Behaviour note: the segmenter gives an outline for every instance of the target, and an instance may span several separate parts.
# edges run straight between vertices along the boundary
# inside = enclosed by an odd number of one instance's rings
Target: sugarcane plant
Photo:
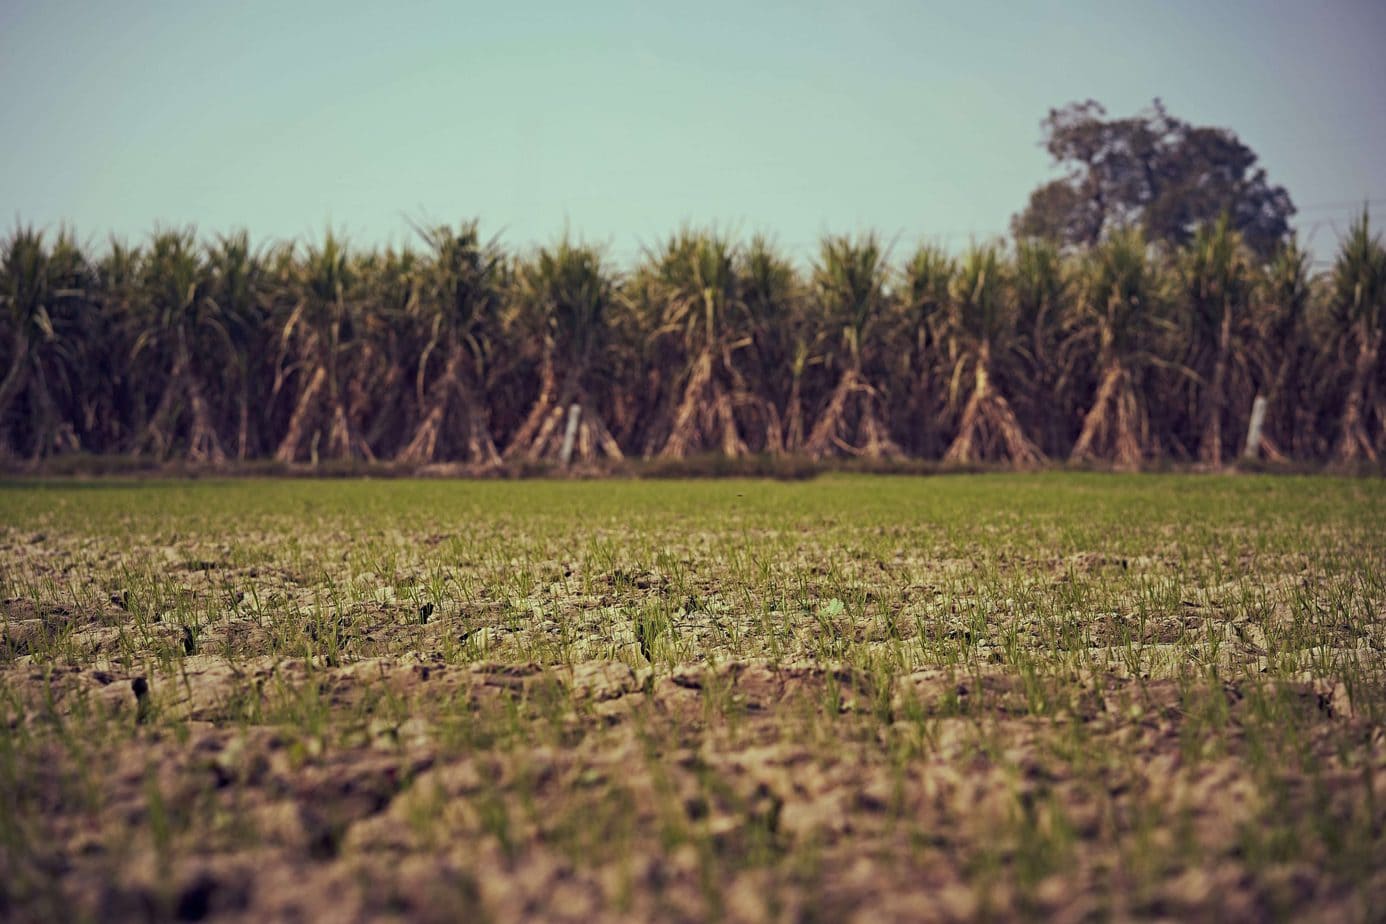
[[[944,461],[956,463],[1006,459],[1018,466],[1033,466],[1045,458],[1023,429],[996,379],[999,366],[1014,365],[1011,358],[1022,349],[1016,334],[1014,302],[1010,297],[1008,273],[999,247],[992,244],[973,246],[964,258],[951,286],[951,296],[944,322],[946,351],[949,369],[948,405],[958,418],[955,436],[944,456]]]
[[[230,391],[234,394],[235,426],[234,450],[237,459],[244,460],[251,456],[253,433],[251,423],[251,407],[258,398],[267,396],[254,393],[265,384],[253,357],[264,355],[268,322],[266,289],[267,281],[262,255],[252,247],[248,233],[241,231],[219,236],[205,253],[207,277],[206,305],[209,315],[219,324],[226,350],[220,355],[228,364],[222,373],[223,380],[230,376]]]
[[[1197,424],[1198,459],[1207,466],[1220,467],[1242,433],[1254,400],[1270,362],[1262,352],[1261,330],[1254,315],[1255,260],[1224,216],[1214,223],[1201,226],[1183,253],[1179,273],[1182,290],[1179,339],[1184,357],[1176,372],[1188,384],[1190,413],[1189,419]]]
[[[453,461],[484,468],[504,461],[772,453],[1035,463],[1046,457],[1132,468],[1160,458],[1220,467],[1241,450],[1256,397],[1268,399],[1257,449],[1266,460],[1337,461],[1356,466],[1386,460],[1386,252],[1364,213],[1344,238],[1331,271],[1314,275],[1306,249],[1290,239],[1264,258],[1224,221],[1193,228],[1188,243],[1149,246],[1136,228],[1106,230],[1097,244],[1065,250],[1036,238],[974,247],[957,258],[940,247],[923,247],[895,270],[875,235],[826,237],[809,275],[767,242],[692,228],[666,238],[629,276],[616,275],[598,251],[565,240],[515,262],[471,223],[418,230],[425,245],[350,250],[331,233],[307,248],[289,241],[255,249],[244,232],[201,242],[188,230],[159,231],[132,247],[114,239],[90,261],[71,233],[18,228],[0,241],[0,453],[13,465],[63,452],[119,453],[212,465],[224,459],[397,459],[414,466]]]
[[[1069,394],[1060,388],[1056,356],[1063,324],[1070,308],[1071,282],[1070,265],[1054,243],[1044,239],[1022,238],[1016,241],[1011,284],[1019,348],[1015,354],[1024,388],[1010,395],[1017,417],[1026,423],[1026,428],[1041,452],[1048,456],[1063,455],[1075,436],[1069,413]]]
[[[1096,389],[1069,457],[1074,461],[1107,461],[1119,468],[1136,468],[1158,448],[1151,430],[1147,404],[1146,373],[1161,362],[1155,338],[1166,324],[1159,276],[1142,233],[1136,227],[1117,231],[1088,252],[1075,313],[1060,349],[1059,363],[1064,376],[1073,376],[1086,364],[1096,361]]]
[[[655,456],[675,458],[716,450],[731,458],[747,455],[753,446],[765,448],[768,416],[764,399],[751,393],[737,358],[752,344],[739,269],[739,254],[728,238],[716,232],[686,229],[670,237],[653,261],[653,294],[659,323],[652,336],[671,341],[681,368],[671,383],[678,398],[671,402],[669,418],[656,432]],[[752,434],[750,421],[760,423]]]
[[[1310,273],[1310,254],[1293,238],[1278,249],[1257,279],[1254,297],[1259,305],[1255,313],[1269,366],[1269,377],[1266,393],[1269,408],[1258,452],[1271,460],[1283,462],[1292,457],[1308,457],[1320,453],[1317,443],[1318,401],[1311,384],[1316,357],[1308,324],[1312,293]]]
[[[291,283],[293,301],[280,329],[281,355],[275,386],[276,393],[292,378],[298,385],[288,425],[275,453],[276,461],[295,462],[306,457],[315,464],[320,457],[373,460],[376,456],[362,434],[348,404],[348,363],[353,349],[357,309],[353,302],[356,274],[345,245],[330,231],[321,244],[309,248]]]
[[[133,328],[129,321],[142,297],[139,287],[143,249],[113,237],[105,251],[91,264],[88,276],[89,297],[85,299],[81,310],[85,320],[79,326],[71,364],[82,373],[74,388],[76,418],[81,420],[82,449],[95,452],[128,451],[144,427],[149,407],[137,383],[141,371],[130,364],[130,338]]]
[[[601,255],[594,247],[574,243],[565,236],[553,247],[544,248],[520,266],[516,279],[517,296],[525,329],[540,339],[542,346],[538,396],[506,449],[506,456],[535,461],[562,461],[566,442],[572,458],[588,461],[601,457],[623,458],[622,450],[604,422],[596,402],[600,373],[610,334],[608,314],[613,303],[615,282],[604,266]],[[568,420],[577,417],[570,443]]]
[[[18,227],[4,243],[3,261],[0,265],[0,296],[9,349],[8,362],[0,387],[0,453],[23,452],[35,460],[54,453],[80,449],[80,440],[70,414],[64,408],[84,370],[80,368],[84,315],[90,315],[87,298],[93,275],[71,235],[61,232],[50,249],[42,232],[29,227]]]
[[[366,443],[376,453],[396,457],[413,432],[420,411],[414,387],[416,359],[422,349],[417,331],[426,262],[412,248],[388,246],[381,250],[360,254],[354,262],[357,298],[361,308],[356,315],[353,349],[347,381],[347,403]]]
[[[156,385],[157,400],[134,444],[135,452],[147,452],[164,461],[178,445],[184,445],[184,455],[192,462],[222,463],[226,458],[218,425],[222,416],[211,404],[211,396],[225,391],[223,375],[236,367],[236,348],[221,305],[211,297],[211,274],[192,229],[161,231],[154,236],[140,264],[137,303],[128,319],[135,327],[130,356],[131,367],[142,370],[138,380]]]
[[[505,258],[494,241],[482,242],[475,220],[452,228],[445,225],[419,230],[429,249],[428,262],[423,266],[416,313],[427,337],[418,357],[414,383],[420,411],[414,434],[398,455],[401,460],[417,463],[449,459],[484,465],[496,465],[502,460],[489,428],[489,413],[485,400],[487,370],[499,324],[506,270]]]
[[[805,315],[803,293],[793,266],[765,235],[755,235],[739,255],[739,273],[742,283],[742,302],[746,313],[749,341],[745,351],[753,358],[745,365],[751,393],[757,395],[765,416],[764,450],[772,454],[801,452],[805,437],[803,402],[804,379],[809,367],[820,361],[815,334]]]
[[[873,233],[857,237],[831,236],[825,239],[813,271],[813,290],[815,306],[830,333],[824,356],[838,378],[807,439],[805,449],[809,457],[818,458],[841,454],[871,458],[896,458],[904,455],[888,430],[881,391],[864,374],[864,359],[888,314],[889,300],[886,288],[889,271],[883,246]]]
[[[941,419],[946,414],[946,398],[938,384],[951,285],[957,269],[956,261],[940,246],[927,244],[918,248],[905,265],[897,332],[899,348],[895,350],[890,378],[898,383],[896,411],[892,418],[908,450],[915,454],[937,456],[944,447]]]
[[[1337,462],[1376,461],[1386,448],[1386,386],[1382,347],[1386,329],[1386,253],[1379,236],[1372,234],[1366,208],[1343,240],[1333,269],[1329,313],[1333,352],[1341,369],[1347,370],[1347,384],[1343,394],[1339,433],[1334,454]]]

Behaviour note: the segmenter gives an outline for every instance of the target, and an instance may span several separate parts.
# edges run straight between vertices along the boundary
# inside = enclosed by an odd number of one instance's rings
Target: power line
[[[1297,212],[1324,211],[1333,211],[1345,209],[1357,209],[1365,205],[1369,206],[1386,205],[1386,197],[1372,197],[1368,196],[1361,199],[1336,202],[1330,202],[1314,203],[1306,205],[1296,206]]]

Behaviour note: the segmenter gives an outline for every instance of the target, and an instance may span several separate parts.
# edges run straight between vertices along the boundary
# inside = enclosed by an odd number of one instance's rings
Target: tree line
[[[742,241],[713,229],[684,228],[649,249],[635,267],[621,271],[597,248],[566,238],[527,254],[509,253],[472,223],[422,228],[416,246],[354,249],[331,232],[312,242],[255,246],[245,232],[200,240],[191,229],[160,230],[138,247],[116,242],[92,254],[71,234],[18,227],[4,240],[0,284],[0,452],[16,461],[77,452],[208,463],[261,459],[292,463],[347,459],[492,466],[559,459],[678,458],[704,454],[937,459],[955,463],[1069,460],[1134,468],[1160,459],[1222,465],[1240,453],[1256,396],[1269,402],[1259,453],[1272,460],[1372,463],[1386,451],[1386,251],[1364,212],[1343,238],[1331,269],[1315,274],[1307,252],[1292,240],[1258,251],[1227,218],[1203,223],[1184,242],[1149,241],[1137,227],[1109,228],[1089,244],[1066,247],[1038,238],[977,243],[958,254],[927,245],[897,261],[877,234],[827,236],[805,272],[764,236]]]

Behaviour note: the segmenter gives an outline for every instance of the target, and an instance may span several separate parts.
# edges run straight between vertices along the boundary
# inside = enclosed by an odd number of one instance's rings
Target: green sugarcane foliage
[[[683,450],[945,458],[969,419],[973,424],[968,459],[1018,458],[998,436],[1021,434],[1051,456],[1131,467],[1160,457],[1217,462],[1239,450],[1252,397],[1271,399],[1261,450],[1268,459],[1371,461],[1386,452],[1386,360],[1382,359],[1383,248],[1364,215],[1345,238],[1332,272],[1313,276],[1305,249],[1290,243],[1262,262],[1224,222],[1196,228],[1188,245],[1156,252],[1132,229],[1107,232],[1095,246],[1066,253],[1046,241],[1019,240],[1010,253],[989,244],[958,256],[925,247],[895,270],[875,235],[829,237],[805,277],[771,243],[691,229],[672,236],[627,280],[613,273],[597,251],[565,240],[513,265],[498,245],[480,240],[474,223],[420,230],[424,247],[355,251],[331,234],[306,247],[288,243],[257,249],[243,232],[202,243],[189,231],[160,231],[136,248],[110,241],[92,261],[71,234],[17,228],[0,245],[0,453],[33,458],[75,450],[214,462],[219,453],[244,459],[393,458],[419,463],[558,458],[573,403],[581,408],[573,459],[663,451],[677,428],[690,435]],[[1003,397],[1016,426],[994,425]]]
[[[1052,455],[1064,454],[1075,438],[1072,390],[1060,390],[1056,356],[1063,322],[1072,308],[1072,268],[1055,243],[1044,239],[1022,238],[1016,241],[1012,287],[1015,304],[1018,347],[1017,358],[1023,368],[1022,376],[1027,386],[1011,396],[1019,415],[1043,452]]]
[[[734,341],[738,322],[743,321],[745,312],[737,270],[738,250],[727,237],[716,232],[685,229],[670,238],[656,257],[654,271],[660,305],[661,323],[659,331],[673,333],[681,340],[685,353],[691,356],[705,351],[723,349],[730,338]]]
[[[862,350],[877,326],[886,318],[889,301],[886,290],[890,271],[883,247],[876,235],[868,233],[855,238],[848,236],[830,236],[824,239],[812,277],[816,305],[826,326],[839,334],[841,349],[830,352],[837,366],[861,370]]]
[[[485,405],[489,365],[500,329],[507,263],[496,241],[482,242],[475,220],[453,228],[445,225],[419,230],[429,249],[428,259],[419,269],[411,311],[421,333],[414,374],[418,424],[399,457],[412,461],[437,461],[441,456],[488,464],[499,462],[499,454],[489,428],[489,410]]]
[[[1182,348],[1181,369],[1189,420],[1198,430],[1188,435],[1187,442],[1197,441],[1199,461],[1216,467],[1236,451],[1236,444],[1245,427],[1254,397],[1268,378],[1269,359],[1261,352],[1260,328],[1252,312],[1256,271],[1254,258],[1226,217],[1200,227],[1180,260],[1181,308],[1178,341]]]
[[[420,232],[428,246],[430,258],[421,275],[421,288],[417,302],[417,313],[427,326],[429,337],[420,361],[416,384],[422,394],[429,354],[452,339],[465,351],[469,374],[478,382],[483,380],[501,318],[508,267],[505,256],[495,240],[481,241],[478,221],[462,222],[457,228],[442,225]]]
[[[356,258],[357,294],[355,300],[359,305],[355,330],[355,345],[347,388],[354,418],[359,420],[365,442],[374,450],[397,456],[403,442],[409,438],[409,423],[419,410],[410,386],[417,347],[413,330],[424,270],[424,261],[411,247],[390,247],[379,251],[363,253]]]
[[[1039,239],[1022,239],[1016,242],[1013,278],[1013,296],[1015,304],[1016,323],[1036,365],[1045,364],[1053,347],[1056,325],[1068,306],[1069,284],[1062,255],[1052,242]]]
[[[952,280],[957,270],[957,261],[940,246],[927,244],[918,248],[904,264],[898,296],[897,323],[892,331],[888,378],[892,383],[890,408],[892,431],[911,454],[936,458],[947,445],[944,428],[947,412],[946,385],[942,382],[946,353],[943,338]]]
[[[903,453],[890,434],[881,390],[864,375],[864,365],[890,315],[891,302],[887,292],[890,270],[883,247],[876,235],[869,233],[858,236],[829,236],[823,240],[812,277],[815,306],[828,333],[823,354],[838,378],[808,437],[805,450],[816,458],[839,454],[857,455],[871,458],[898,457]]]
[[[543,347],[539,395],[506,451],[510,455],[519,455],[532,460],[557,458],[564,441],[565,414],[573,403],[580,408],[580,426],[576,446],[577,457],[586,460],[601,455],[618,458],[623,454],[603,422],[596,403],[602,381],[602,364],[612,337],[610,315],[615,299],[617,280],[608,272],[597,248],[574,243],[566,236],[554,247],[544,248],[518,269],[516,294],[524,328],[540,337]]]
[[[1261,338],[1270,367],[1269,410],[1262,442],[1262,453],[1278,462],[1293,458],[1315,458],[1325,456],[1327,441],[1318,422],[1330,416],[1323,402],[1323,389],[1314,385],[1326,370],[1317,353],[1308,324],[1313,293],[1310,271],[1310,254],[1293,238],[1276,251],[1272,259],[1258,275],[1254,297],[1259,304],[1255,315],[1261,327]]]
[[[673,342],[668,354],[677,357],[679,372],[668,380],[672,391],[667,416],[655,429],[654,453],[671,459],[717,449],[730,458],[769,446],[777,449],[781,439],[777,415],[766,398],[751,393],[743,368],[744,352],[753,342],[738,249],[727,236],[708,230],[684,229],[670,238],[652,261],[649,291],[660,320],[653,337]]]
[[[1347,383],[1342,404],[1340,429],[1335,455],[1340,462],[1376,461],[1386,448],[1386,374],[1383,370],[1383,339],[1386,335],[1386,250],[1379,236],[1372,233],[1366,208],[1342,241],[1332,273],[1328,315],[1332,333],[1331,340],[1341,368],[1347,372]]]
[[[1015,302],[1011,294],[1011,274],[999,246],[991,244],[970,247],[952,280],[948,309],[944,317],[944,341],[950,368],[948,406],[957,419],[956,433],[944,460],[962,463],[1004,457],[1021,464],[1032,464],[1042,460],[1040,452],[1024,433],[1007,398],[996,382],[998,372],[1015,365],[1014,358],[1020,347],[1016,334]]]
[[[71,234],[62,231],[50,248],[41,231],[19,226],[5,242],[3,260],[0,264],[0,301],[4,305],[2,341],[8,349],[0,386],[0,432],[6,434],[0,452],[21,452],[37,459],[51,454],[80,448],[75,401],[82,383],[83,346],[90,342],[88,293],[95,279]]]
[[[1080,299],[1060,351],[1061,382],[1096,363],[1096,386],[1070,457],[1076,461],[1102,460],[1124,468],[1138,467],[1147,456],[1157,451],[1149,421],[1146,372],[1164,361],[1158,352],[1157,336],[1169,327],[1165,312],[1164,284],[1141,231],[1133,227],[1116,232],[1088,252],[1080,286]]]
[[[576,244],[565,237],[554,247],[541,249],[535,258],[521,266],[518,282],[518,297],[547,344],[554,362],[572,377],[580,377],[596,363],[608,338],[608,314],[614,298],[614,281],[604,265],[600,253],[593,247]]]
[[[755,356],[746,369],[752,391],[761,397],[773,418],[766,448],[769,452],[796,453],[801,451],[805,437],[804,391],[809,370],[822,364],[820,331],[808,316],[804,288],[793,265],[766,236],[757,234],[740,254],[739,267],[750,342],[747,349]]]
[[[943,318],[943,338],[949,362],[949,403],[956,409],[966,400],[966,373],[977,364],[983,353],[995,348],[1008,349],[1014,337],[1014,303],[1009,297],[1009,275],[999,246],[988,244],[969,248],[952,280],[946,312]]]

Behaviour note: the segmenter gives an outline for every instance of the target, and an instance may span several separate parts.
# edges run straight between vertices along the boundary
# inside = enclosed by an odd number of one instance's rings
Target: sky
[[[1041,145],[1041,121],[1050,108],[1093,97],[1115,115],[1130,115],[1160,96],[1180,119],[1233,129],[1301,209],[1295,225],[1324,260],[1364,200],[1386,213],[1386,2],[957,2],[565,2],[421,3],[0,0],[0,222],[74,227],[84,240],[142,240],[157,227],[192,225],[206,235],[245,227],[257,238],[317,238],[330,226],[361,247],[409,242],[411,224],[475,219],[517,251],[553,241],[566,230],[627,263],[685,223],[743,235],[765,231],[798,259],[810,258],[822,234],[878,230],[901,256],[924,240],[953,248],[1003,233],[1033,188],[1058,174]]]

